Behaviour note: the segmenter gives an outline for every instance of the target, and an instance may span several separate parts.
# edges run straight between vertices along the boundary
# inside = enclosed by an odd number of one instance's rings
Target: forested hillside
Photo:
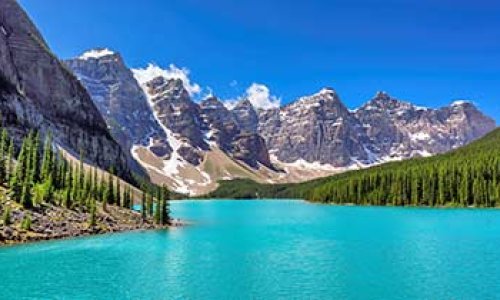
[[[46,136],[44,143],[36,132],[32,132],[24,138],[17,156],[13,141],[8,135],[6,130],[0,128],[0,213],[2,217],[0,224],[0,243],[13,243],[29,241],[135,229],[163,227],[170,224],[169,200],[169,189],[146,184],[142,184],[142,192],[113,174],[113,169],[107,172],[90,165],[84,164],[84,154],[82,150],[79,160],[70,157],[54,147],[51,135]],[[133,205],[141,203],[141,212],[135,212]]]
[[[212,197],[239,198],[257,197],[300,198],[318,202],[345,204],[349,203],[363,205],[377,205],[474,206],[492,207],[500,205],[500,129],[496,129],[485,137],[467,146],[445,154],[427,158],[423,158],[391,163],[363,170],[353,171],[327,178],[294,185],[260,185],[247,181],[223,182],[217,191],[208,196]]]

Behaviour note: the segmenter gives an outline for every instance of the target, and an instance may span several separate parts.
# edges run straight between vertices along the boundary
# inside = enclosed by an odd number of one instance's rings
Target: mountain
[[[166,184],[176,191],[184,193],[193,193],[198,190],[214,189],[219,179],[242,176],[265,181],[269,178],[259,172],[275,172],[270,160],[264,139],[256,133],[242,129],[232,112],[228,111],[221,101],[215,97],[209,97],[198,103],[194,101],[181,79],[168,78],[154,66],[139,70],[132,70],[127,67],[119,53],[103,48],[89,50],[76,58],[65,61],[66,65],[72,70],[91,95],[96,105],[104,117],[114,136],[137,162],[148,172],[152,180],[159,184]]]
[[[495,128],[495,122],[481,113],[471,102],[463,101],[456,101],[449,106],[438,109],[433,109],[418,107],[407,102],[397,100],[383,92],[379,92],[375,97],[355,112],[355,116],[363,125],[367,135],[370,139],[371,149],[380,159],[399,159],[417,156],[427,156],[448,151],[465,145],[489,132]]]
[[[108,49],[94,49],[84,53],[78,58],[65,61],[67,65],[74,73],[90,94],[100,112],[105,118],[115,137],[125,146],[129,148],[134,144],[140,144],[147,145],[151,139],[162,140],[166,138],[163,131],[153,115],[143,91],[137,83],[133,74],[126,66],[120,54],[113,52]]]
[[[279,162],[291,163],[301,160],[311,163],[329,164],[335,167],[345,167],[351,165],[355,160],[369,163],[369,153],[365,148],[368,139],[355,116],[345,107],[334,90],[329,88],[322,90],[318,93],[311,96],[301,98],[294,102],[277,110],[268,112],[262,112],[259,120],[258,131],[264,138],[271,152]]]
[[[374,98],[356,110],[350,110],[344,105],[336,91],[327,87],[312,95],[302,97],[283,107],[264,110],[254,107],[249,99],[243,98],[229,110],[218,97],[210,96],[196,102],[182,79],[171,76],[153,64],[144,69],[129,69],[119,54],[103,48],[88,51],[76,58],[67,61],[68,67],[72,69],[87,89],[112,130],[114,136],[147,171],[155,183],[168,185],[177,192],[200,194],[216,188],[219,180],[242,178],[250,178],[262,183],[277,183],[298,182],[392,161],[438,154],[466,145],[495,128],[495,121],[482,114],[471,102],[461,101],[439,109],[424,108],[394,98],[383,92],[377,93]]]
[[[128,174],[128,168],[126,158],[119,145],[112,137],[103,118],[85,89],[70,70],[66,68],[50,50],[40,33],[23,10],[15,0],[2,0],[0,4],[0,104],[3,124],[18,144],[23,136],[30,130],[38,130],[43,134],[52,133],[55,143],[74,153],[78,153],[83,149],[86,159],[106,169],[113,166],[119,174]]]
[[[394,98],[383,92],[377,93],[375,97],[355,111],[349,111],[343,104],[334,90],[327,88],[311,96],[303,97],[292,103],[279,109],[260,111],[258,132],[264,137],[276,164],[285,166],[298,161],[303,161],[304,165],[321,165],[336,168],[362,167],[393,160],[399,160],[419,156],[428,156],[448,151],[464,145],[484,135],[495,128],[495,122],[490,118],[482,114],[472,103],[464,101],[455,102],[450,106],[438,109],[423,108]]]
[[[296,184],[261,184],[248,180],[222,181],[217,190],[203,197],[212,198],[302,198],[312,201],[344,204],[349,203],[361,205],[436,206],[457,206],[496,207],[500,206],[500,127],[470,144],[446,153],[424,158],[414,158],[402,161],[393,162],[361,170],[356,170],[333,176]]]

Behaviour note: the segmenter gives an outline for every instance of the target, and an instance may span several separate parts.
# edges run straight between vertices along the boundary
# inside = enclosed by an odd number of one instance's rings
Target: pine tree
[[[21,202],[21,197],[23,193],[23,187],[27,171],[28,165],[28,154],[29,156],[28,150],[29,142],[26,137],[23,141],[19,156],[18,155],[17,163],[15,167],[15,173],[11,176],[10,185],[10,194],[13,199],[17,202]]]
[[[79,173],[78,166],[69,168],[72,170],[71,191],[72,204],[76,205],[80,203],[80,199],[79,178]]]
[[[115,201],[117,206],[119,206],[123,205],[125,208],[126,204],[127,203],[122,203],[122,199],[121,184],[120,180],[117,176],[116,178],[116,199]]]
[[[6,160],[8,144],[9,143],[8,139],[8,135],[6,129],[3,129],[1,133],[0,142],[0,184],[2,184],[6,183],[7,177],[7,169]]]
[[[98,178],[97,168],[95,166],[93,169],[93,182],[92,193],[93,197],[100,200],[101,199],[99,183]]]
[[[96,204],[95,199],[90,199],[89,202],[90,208],[89,225],[91,227],[95,227],[96,225]]]
[[[146,204],[147,201],[146,196],[147,198],[146,193],[143,189],[142,191],[141,206],[141,213],[143,221],[145,218],[146,220],[146,209],[147,211]]]
[[[44,181],[48,179],[52,174],[53,168],[54,155],[52,147],[52,135],[49,133],[46,137],[45,143],[44,146],[43,157],[41,171],[41,180]]]
[[[162,196],[161,201],[162,199],[161,206],[161,224],[164,225],[169,224],[170,222],[170,217],[169,200],[168,202],[169,196],[169,190],[164,186],[162,189]]]
[[[79,166],[78,173],[78,187],[77,185],[78,193],[78,197],[81,208],[85,205],[86,198],[85,187],[86,182],[85,181],[85,171],[83,162],[84,160],[84,155],[83,150],[80,150]]]
[[[110,171],[108,174],[107,193],[106,199],[108,204],[114,204],[115,202],[114,184],[113,175],[110,169]]]
[[[156,224],[160,224],[161,223],[162,213],[161,203],[162,201],[161,197],[162,197],[161,189],[159,188],[157,188],[157,195],[155,211],[155,222]]]
[[[7,154],[7,158],[6,177],[6,182],[10,182],[10,180],[13,174],[13,170],[14,166],[13,162],[14,154],[14,144],[12,139],[9,139],[9,144]]]
[[[40,160],[39,155],[39,151],[40,141],[39,134],[38,132],[32,136],[31,146],[30,151],[30,176],[29,181],[32,186],[36,183],[40,182],[40,173],[39,162]]]

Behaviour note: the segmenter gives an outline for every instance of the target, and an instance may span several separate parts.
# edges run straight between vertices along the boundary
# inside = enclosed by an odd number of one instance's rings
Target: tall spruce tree
[[[125,208],[125,203],[122,203],[122,197],[123,195],[121,189],[121,183],[119,178],[117,176],[116,179],[116,196],[115,201],[117,206],[122,206],[122,204]]]
[[[8,137],[7,130],[4,128],[1,133],[0,142],[0,184],[5,184],[7,180],[7,166],[6,162],[8,145],[9,141],[8,142]]]
[[[46,137],[44,145],[42,164],[41,171],[41,180],[44,181],[48,179],[49,177],[53,177],[52,174],[54,166],[52,165],[54,160],[54,155],[52,147],[52,136],[49,132]]]
[[[146,215],[147,209],[146,205],[147,199],[146,200],[147,195],[143,188],[142,192],[141,205],[141,213],[142,219],[146,219]]]
[[[15,166],[15,170],[10,180],[10,195],[15,201],[20,203],[23,192],[24,181],[28,171],[29,151],[29,141],[27,137],[23,141],[19,155],[17,159],[17,162]]]
[[[9,139],[9,143],[7,153],[7,159],[6,174],[6,182],[9,182],[14,172],[14,165],[13,161],[14,157],[14,144],[12,139]]]

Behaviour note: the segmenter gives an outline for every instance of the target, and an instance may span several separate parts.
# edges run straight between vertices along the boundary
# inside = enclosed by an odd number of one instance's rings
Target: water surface
[[[404,208],[342,207],[309,204],[300,201],[188,201],[172,203],[175,216],[193,221],[195,225],[177,229],[149,232],[138,232],[0,248],[0,299],[409,299],[496,299],[500,293],[500,210],[443,210]]]

